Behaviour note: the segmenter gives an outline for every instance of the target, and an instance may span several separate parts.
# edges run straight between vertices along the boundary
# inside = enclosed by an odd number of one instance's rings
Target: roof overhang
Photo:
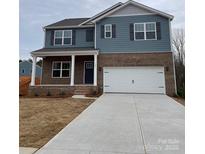
[[[81,56],[86,55],[97,55],[99,54],[99,50],[89,50],[85,51],[87,50],[79,51],[62,51],[58,50],[60,51],[47,51],[43,52],[45,51],[37,52],[31,52],[32,57],[33,56],[40,57],[55,56],[64,56],[79,55],[83,55]]]
[[[153,13],[158,14],[162,16],[170,19],[171,21],[174,17],[174,16],[161,11],[155,9],[142,4],[131,0],[130,0],[126,2],[121,5],[118,5],[120,6],[113,8],[115,9],[110,9],[110,10],[103,14],[103,13],[98,15],[98,16],[95,17],[95,16],[82,23],[82,24],[80,25],[85,24],[89,22],[95,23],[100,20],[119,10],[120,9],[124,8],[126,6],[131,4],[137,6],[141,8],[149,11]]]
[[[43,30],[48,29],[59,29],[72,28],[86,28],[93,27],[95,26],[91,24],[89,25],[83,25],[79,26],[81,25],[73,26],[54,26],[50,27],[52,26],[48,27],[43,27]]]
[[[116,4],[109,8],[108,8],[105,10],[95,15],[89,19],[85,21],[78,25],[80,25],[81,26],[88,23],[97,18],[110,11],[113,9],[118,7],[122,5],[124,3],[120,2]]]

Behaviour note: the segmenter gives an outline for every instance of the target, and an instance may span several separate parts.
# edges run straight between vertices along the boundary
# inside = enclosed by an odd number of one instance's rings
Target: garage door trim
[[[137,68],[135,69],[140,68],[150,68],[151,71],[151,68],[159,68],[163,69],[163,75],[164,73],[163,80],[163,86],[164,88],[162,92],[159,92],[159,94],[166,94],[166,86],[165,75],[165,71],[164,66],[112,66],[114,67],[110,66],[106,66],[108,67],[103,67],[103,92],[106,93],[113,93],[111,92],[105,92],[105,85],[106,87],[105,82],[105,73],[109,73],[110,72],[105,72],[107,68],[108,69],[133,69]],[[147,93],[145,92],[118,92],[121,93]],[[115,93],[119,93],[117,92],[112,92]],[[146,92],[149,93],[151,92]],[[154,91],[153,93],[155,93]]]

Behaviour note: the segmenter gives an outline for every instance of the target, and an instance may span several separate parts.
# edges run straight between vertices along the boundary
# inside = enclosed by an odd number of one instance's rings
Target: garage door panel
[[[112,67],[108,68],[104,68],[104,92],[113,92],[142,93],[165,93],[165,87],[164,72],[164,68],[162,67]]]

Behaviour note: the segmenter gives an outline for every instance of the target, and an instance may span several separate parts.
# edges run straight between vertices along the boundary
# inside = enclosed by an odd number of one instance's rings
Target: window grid
[[[156,29],[156,22],[149,22],[145,23],[134,23],[134,39],[135,41],[146,40],[156,40],[157,39],[157,35],[156,32],[157,34]],[[155,38],[153,39],[147,39],[146,34],[148,32],[155,32]],[[136,39],[136,34],[135,33],[138,32],[143,32],[144,34],[144,39]],[[146,30],[146,25],[149,24],[154,24],[155,30]],[[143,26],[144,28],[143,27],[144,31],[137,31],[135,25],[140,25],[141,24],[145,25]]]
[[[156,22],[148,22],[150,23],[145,23],[145,35],[146,37],[145,36],[146,40],[156,40],[157,37],[156,32]],[[149,39],[147,39],[147,35],[146,34],[148,32],[155,32],[155,38]],[[154,30],[147,30],[147,25],[150,24],[154,24]]]
[[[111,24],[108,24],[104,25],[104,34],[105,38],[113,38],[112,37],[112,25]],[[107,32],[111,34],[109,35],[111,36],[107,37],[106,32],[107,34]],[[109,27],[109,30],[107,30],[107,27]]]
[[[70,61],[54,61],[52,67],[52,78],[70,78]],[[68,70],[69,72],[69,76],[65,77],[62,76],[62,74],[63,70]],[[54,77],[53,74],[54,71],[60,71],[60,76],[58,77]],[[63,69],[63,62],[64,63],[68,63],[69,64],[69,68],[67,69]],[[59,68],[54,69],[55,62],[56,63],[60,63],[60,68],[58,69]]]
[[[134,26],[134,40],[146,40],[146,36],[145,35],[146,35],[145,24],[146,23],[135,23]],[[144,33],[144,38],[142,39],[136,39],[136,32],[143,32]],[[143,25],[143,30],[136,30],[136,25]]]
[[[56,30],[54,34],[54,45],[72,45],[72,30]],[[64,42],[64,38],[70,38],[71,39],[70,44],[65,44]],[[56,40],[55,42],[56,39],[62,39],[61,42],[61,44],[56,44]],[[65,36],[65,31],[69,31],[70,32],[70,36]],[[60,36],[56,36],[57,31],[58,32],[62,32],[61,38]]]

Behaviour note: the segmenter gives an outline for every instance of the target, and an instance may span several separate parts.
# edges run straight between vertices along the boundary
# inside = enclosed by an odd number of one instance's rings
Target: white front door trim
[[[93,62],[94,65],[94,61],[90,60],[91,61],[84,61],[84,65],[83,74],[83,84],[87,84],[85,82],[85,72],[86,66],[86,62]],[[94,68],[93,67],[93,69],[94,69]]]

